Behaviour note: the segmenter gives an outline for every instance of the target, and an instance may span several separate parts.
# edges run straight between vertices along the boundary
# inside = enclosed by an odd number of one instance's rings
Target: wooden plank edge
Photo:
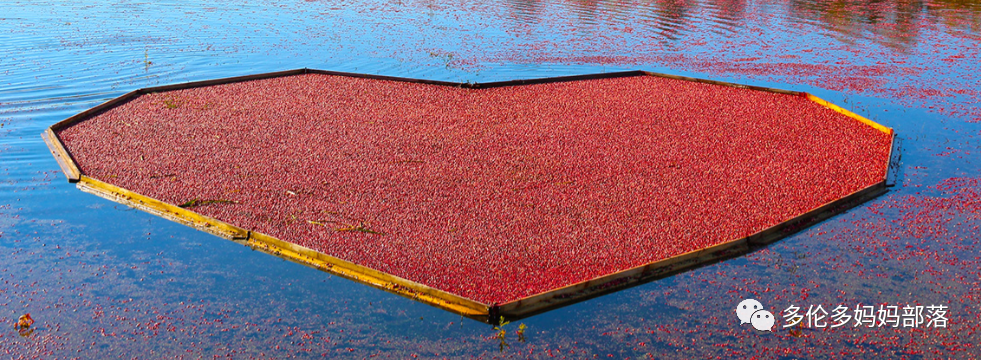
[[[79,181],[81,176],[81,173],[77,166],[54,131],[50,128],[47,128],[41,135],[47,146],[70,183],[75,183]]]
[[[354,73],[342,72],[326,70],[312,69],[308,69],[308,73],[335,76],[359,78],[388,81],[426,84],[431,85],[456,87],[471,88],[475,83],[462,83],[432,80],[419,79],[378,75]]]
[[[808,93],[802,93],[806,98],[825,107],[852,118],[891,136],[894,132],[893,129],[877,123],[834,104]]]
[[[543,84],[549,83],[568,82],[586,80],[605,79],[640,76],[645,76],[646,72],[635,70],[630,71],[616,72],[577,75],[529,79],[513,80],[484,83],[472,83],[470,88],[479,89],[484,89],[502,87]]]
[[[798,96],[805,93],[797,91],[788,90],[773,88],[742,84],[720,81],[691,77],[660,73],[643,71],[643,73],[650,76],[695,82],[716,85],[753,90],[769,92],[790,95],[796,95]]]
[[[49,127],[52,130],[56,132],[62,130],[62,129],[87,118],[102,111],[116,106],[139,96],[139,90],[131,91],[120,96],[106,101],[94,107],[81,112],[54,124]]]
[[[486,83],[473,83],[471,88],[478,89],[483,89],[497,87],[528,85],[550,83],[600,79],[606,79],[639,76],[651,76],[678,80],[745,89],[790,95],[800,96],[805,93],[796,91],[742,84],[698,78],[654,72],[638,70],[629,70],[631,71],[590,74],[520,80],[515,80]]]
[[[527,85],[585,80],[639,76],[645,75],[644,72],[635,70],[631,71],[604,73],[577,75],[531,79],[524,79],[495,82],[481,83],[465,83],[430,80],[367,74],[352,73],[313,69],[309,69],[309,73],[370,79],[379,80],[425,84],[443,86],[458,87],[472,89],[483,89],[499,87]]]
[[[739,88],[770,92],[791,95],[801,95],[806,93],[795,91],[734,83],[698,78],[638,70],[563,76],[531,79],[522,79],[482,83],[465,83],[418,79],[410,78],[354,73],[314,69],[307,69],[307,73],[351,77],[402,82],[417,83],[445,86],[460,87],[474,89],[484,89],[500,87],[528,85],[589,80],[617,78],[639,76],[651,76]]]
[[[302,68],[296,69],[256,74],[199,81],[198,81],[144,88],[137,90],[138,94],[145,94],[157,92],[162,92],[225,84],[240,82],[273,78],[290,76],[310,73],[310,69]]]
[[[92,116],[102,111],[119,105],[120,103],[128,101],[143,94],[191,88],[254,80],[295,75],[307,73],[308,69],[303,68],[283,71],[208,80],[168,85],[138,89],[127,93],[121,96],[109,100],[101,104],[74,115],[66,119],[53,124],[50,128],[56,132],[62,129]]]
[[[199,230],[230,240],[236,240],[241,243],[248,239],[248,230],[207,217],[165,202],[160,201],[90,177],[82,175],[80,181],[75,185],[82,191],[93,194],[114,202],[120,203]]]
[[[764,246],[805,229],[875,198],[888,191],[884,181],[880,181],[872,185],[866,187],[833,201],[827,203],[796,217],[787,220],[748,237],[751,246]]]
[[[280,240],[271,236],[256,232],[252,232],[247,245],[255,249],[296,262],[307,265],[326,272],[436,307],[481,321],[486,321],[490,306],[409,280],[363,266],[344,260],[298,245]]]
[[[746,254],[751,250],[746,238],[732,241],[693,251],[663,260],[639,266],[618,272],[513,301],[501,305],[491,314],[502,317],[508,322],[560,308],[667,277],[696,268]]]
[[[348,279],[480,321],[486,322],[490,306],[409,280],[359,265],[301,246],[283,241],[261,233],[244,229],[144,195],[83,175],[77,185],[82,191],[96,195],[111,201],[130,206],[164,218],[250,247],[257,250]]]
[[[890,174],[890,170],[892,169],[893,156],[900,156],[894,153],[896,149],[897,144],[895,131],[890,137],[889,151],[886,160],[886,169],[885,173],[883,177],[883,182],[885,182],[887,186],[891,187],[892,185],[888,184]],[[900,160],[896,159],[897,163]]]
[[[492,318],[500,316],[509,321],[519,319],[591,299],[617,291],[636,286],[686,271],[744,255],[798,232],[874,198],[886,192],[885,182],[880,182],[859,190],[839,199],[820,206],[803,214],[749,236],[683,254],[629,269],[520,299],[503,304],[491,310]]]

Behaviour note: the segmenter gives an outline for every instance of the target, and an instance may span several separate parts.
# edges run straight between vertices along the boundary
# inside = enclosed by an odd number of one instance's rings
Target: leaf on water
[[[15,328],[19,330],[28,328],[32,325],[33,325],[35,321],[34,320],[31,316],[30,313],[26,313],[28,314],[21,315],[18,319],[17,323],[15,324]]]

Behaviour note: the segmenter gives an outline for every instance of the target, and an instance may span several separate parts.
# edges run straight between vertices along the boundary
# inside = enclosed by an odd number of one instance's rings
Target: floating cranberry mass
[[[484,321],[519,318],[735,256],[777,240],[883,193],[892,146],[892,130],[808,94],[641,72],[632,72],[480,84],[427,81],[301,69],[290,71],[137,90],[54,125],[43,135],[70,181],[87,191],[297,262]]]

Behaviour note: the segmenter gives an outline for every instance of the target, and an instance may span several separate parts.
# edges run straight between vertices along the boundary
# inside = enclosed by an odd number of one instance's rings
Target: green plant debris
[[[510,322],[505,320],[504,316],[501,316],[500,318],[499,325],[493,326],[494,330],[502,330],[504,326],[508,325]]]
[[[510,347],[506,340],[506,330],[503,328],[511,322],[504,320],[506,319],[501,315],[499,325],[494,326],[493,329],[497,331],[496,337],[498,338],[499,342],[499,351],[503,353],[505,349]],[[524,329],[520,328],[519,330],[523,336]]]
[[[169,109],[174,109],[178,107],[179,107],[179,102],[173,98],[169,98],[164,100],[164,105]]]
[[[446,68],[450,68],[454,58],[455,54],[448,52],[440,50],[429,50],[428,53],[430,57],[442,60]]]
[[[523,343],[526,342],[525,332],[527,328],[526,324],[520,323],[518,329],[516,333],[518,336],[518,341]]]
[[[302,209],[297,211],[294,211],[289,214],[289,219],[285,219],[285,223],[289,224],[294,223],[298,221],[297,215],[299,215],[303,213]]]
[[[230,200],[216,199],[211,200],[197,199],[193,199],[181,204],[177,207],[183,208],[187,208],[206,205],[215,204],[236,204],[239,202]]]

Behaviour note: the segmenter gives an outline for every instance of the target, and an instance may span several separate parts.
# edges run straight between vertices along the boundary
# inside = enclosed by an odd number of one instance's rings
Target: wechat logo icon
[[[758,301],[754,299],[745,299],[738,304],[736,310],[737,317],[740,319],[740,325],[747,323],[749,323],[756,329],[760,331],[771,331],[775,321],[774,315],[770,312],[764,309],[762,304]]]

